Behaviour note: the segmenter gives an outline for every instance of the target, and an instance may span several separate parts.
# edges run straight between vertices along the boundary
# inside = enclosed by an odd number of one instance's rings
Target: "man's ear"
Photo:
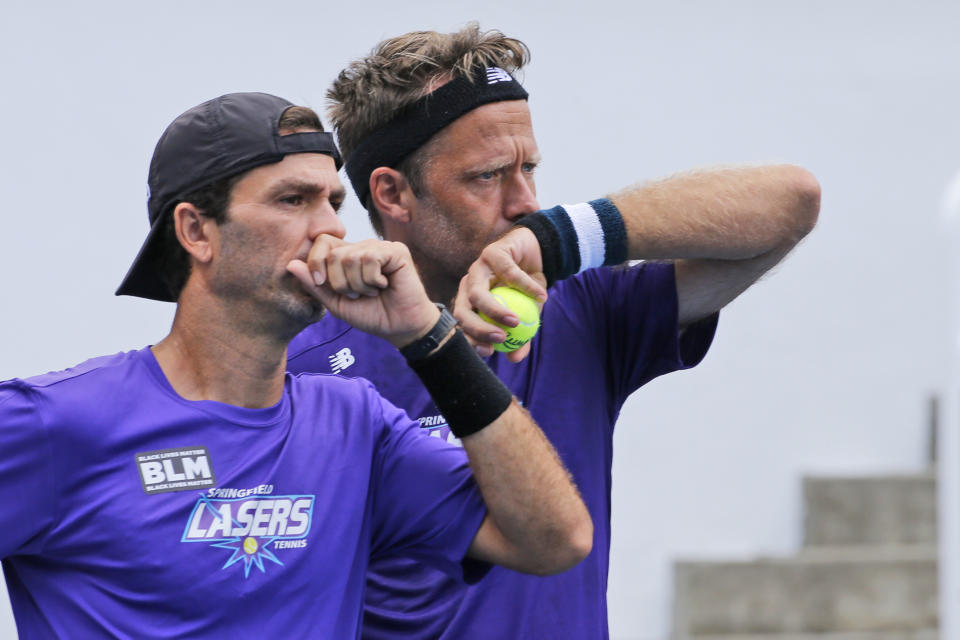
[[[396,223],[406,223],[411,221],[413,205],[416,199],[406,177],[400,172],[395,169],[387,167],[377,167],[371,174],[369,179],[370,197],[381,215]]]
[[[182,202],[175,206],[173,213],[175,230],[178,241],[193,259],[201,263],[208,263],[213,259],[215,251],[215,244],[218,238],[218,225],[213,219],[203,215],[200,209],[188,202]]]

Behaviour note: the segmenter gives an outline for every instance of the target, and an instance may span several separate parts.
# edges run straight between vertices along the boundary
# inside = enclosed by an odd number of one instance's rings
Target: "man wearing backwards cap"
[[[23,637],[359,638],[365,574],[369,558],[403,552],[460,577],[464,556],[541,574],[565,570],[589,553],[593,530],[586,509],[541,431],[475,353],[449,313],[430,302],[404,245],[380,241],[346,244],[337,211],[345,195],[337,174],[339,152],[313,112],[268,94],[228,94],[189,110],[172,122],[157,145],[149,173],[151,232],[117,293],[178,303],[170,335],[150,348],[90,360],[66,371],[0,383],[0,485],[8,499],[0,513],[0,552],[19,630]],[[363,382],[327,376],[285,374],[287,342],[322,314],[324,309],[398,347],[462,438],[473,474],[461,449],[422,435],[418,425]]]
[[[613,426],[628,394],[658,375],[697,364],[710,344],[720,309],[786,255],[813,226],[819,207],[819,186],[809,172],[790,166],[726,169],[690,174],[626,190],[613,196],[538,212],[533,173],[539,159],[524,89],[510,76],[529,59],[524,43],[471,25],[457,33],[416,32],[381,42],[370,55],[347,66],[329,91],[330,111],[345,156],[347,172],[380,235],[407,244],[432,300],[449,303],[456,296],[455,314],[486,355],[492,342],[505,339],[502,331],[478,319],[475,308],[507,322],[507,315],[488,293],[492,283],[505,280],[540,296],[551,285],[539,334],[517,353],[492,355],[488,363],[538,420],[577,482],[595,522],[593,553],[573,570],[547,578],[531,578],[499,567],[470,587],[413,560],[379,559],[371,565],[365,604],[365,638],[602,638],[608,636],[606,608]],[[447,418],[385,342],[357,332],[336,318],[326,318],[293,340],[290,350],[291,371],[332,371],[368,379],[434,436],[448,440]],[[629,259],[657,259],[632,268],[611,268]]]

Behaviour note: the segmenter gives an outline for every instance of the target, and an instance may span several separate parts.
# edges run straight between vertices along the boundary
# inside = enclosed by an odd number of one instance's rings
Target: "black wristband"
[[[540,246],[543,269],[548,288],[557,281],[591,268],[621,264],[628,259],[628,243],[625,225],[621,213],[610,199],[602,198],[585,203],[570,205],[562,205],[530,214],[521,218],[515,225],[530,228],[536,237]]]
[[[536,237],[541,249],[541,259],[543,266],[543,272],[546,279],[546,288],[550,288],[563,274],[562,253],[560,246],[561,238],[556,228],[543,216],[536,213],[522,217],[515,225],[529,228]]]
[[[510,391],[489,368],[471,346],[461,331],[456,330],[454,335],[438,350],[425,359],[409,363],[428,391],[456,437],[462,438],[478,431],[492,423],[510,406],[513,396]]]

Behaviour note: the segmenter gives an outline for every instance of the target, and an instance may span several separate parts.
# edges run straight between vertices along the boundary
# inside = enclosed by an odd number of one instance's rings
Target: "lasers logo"
[[[150,494],[189,490],[214,486],[216,482],[211,466],[209,453],[205,447],[191,447],[187,448],[167,449],[135,454],[136,460],[144,492]]]
[[[208,492],[213,495],[244,495],[237,498],[220,498],[202,494],[193,509],[183,533],[181,543],[205,543],[231,552],[221,570],[242,562],[245,578],[249,576],[251,567],[257,567],[261,572],[266,573],[265,560],[283,566],[283,562],[274,554],[273,550],[303,548],[307,546],[307,537],[311,528],[315,495],[271,495],[265,498],[259,495],[273,490],[272,485],[261,485],[251,490],[213,489]]]

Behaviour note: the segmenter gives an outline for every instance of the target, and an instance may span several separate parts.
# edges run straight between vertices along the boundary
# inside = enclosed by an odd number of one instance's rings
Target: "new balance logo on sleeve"
[[[486,70],[487,83],[491,85],[500,82],[508,82],[512,81],[512,77],[504,70],[498,67],[488,67]]]
[[[345,347],[337,352],[336,354],[329,356],[330,365],[333,373],[338,374],[355,363],[356,359],[352,354],[350,348]]]

